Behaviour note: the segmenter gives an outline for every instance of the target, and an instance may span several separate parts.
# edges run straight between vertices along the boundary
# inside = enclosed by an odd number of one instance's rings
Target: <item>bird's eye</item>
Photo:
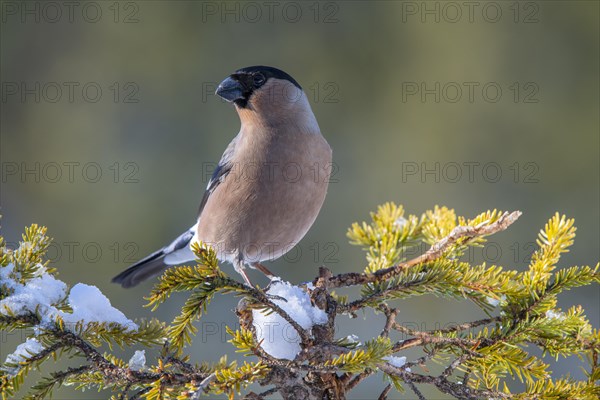
[[[263,74],[259,73],[258,73],[253,76],[253,81],[255,86],[258,87],[262,85],[265,81],[266,79]]]

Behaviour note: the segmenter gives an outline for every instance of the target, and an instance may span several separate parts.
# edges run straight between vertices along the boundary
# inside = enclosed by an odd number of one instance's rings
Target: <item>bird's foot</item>
[[[281,279],[271,272],[267,267],[262,264],[258,262],[256,262],[251,264],[251,267],[260,271],[272,281],[275,280],[281,280]]]

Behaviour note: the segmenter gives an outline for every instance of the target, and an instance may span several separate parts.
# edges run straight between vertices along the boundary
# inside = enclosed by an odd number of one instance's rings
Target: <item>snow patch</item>
[[[408,222],[408,220],[407,219],[403,217],[399,217],[394,221],[394,225],[400,229],[403,229],[406,225]]]
[[[25,342],[19,345],[14,352],[10,354],[6,357],[5,364],[18,364],[24,361],[41,352],[44,348],[42,344],[38,340],[34,338],[28,338]],[[4,367],[3,369],[11,376],[16,376],[21,368],[18,366],[14,367]]]
[[[9,315],[9,310],[15,315],[22,315],[30,313],[37,313],[42,316],[41,326],[54,322],[57,317],[61,317],[65,323],[74,325],[81,320],[85,324],[90,322],[111,323],[122,324],[127,330],[137,330],[138,326],[129,319],[120,311],[114,308],[108,300],[97,287],[80,283],[71,288],[68,297],[68,302],[74,313],[68,313],[57,309],[54,305],[59,303],[66,297],[67,285],[50,274],[40,264],[37,276],[27,281],[25,285],[10,277],[14,269],[14,265],[10,264],[5,267],[0,268],[0,284],[10,289],[13,293],[0,301],[0,314]]]
[[[129,369],[135,371],[139,371],[145,368],[146,364],[145,350],[137,350],[134,354],[130,359],[128,363],[128,365]]]
[[[490,297],[486,297],[486,302],[491,305],[491,306],[496,307],[499,305],[500,301],[501,300]]]
[[[385,362],[386,361],[390,364],[395,367],[400,368],[404,366],[406,362],[406,357],[402,356],[403,357],[393,356],[387,356],[389,357],[384,357]]]
[[[0,276],[0,282],[14,291],[11,295],[0,301],[0,314],[8,315],[8,308],[16,315],[22,315],[30,312],[35,313],[36,309],[43,317],[46,321],[52,319],[58,315],[58,310],[51,305],[58,302],[65,297],[67,287],[65,283],[46,273],[40,276],[31,279],[24,285],[10,278],[9,275],[12,271],[12,264],[0,270],[5,270]]]
[[[363,344],[359,341],[359,337],[357,335],[353,334],[346,336],[346,341],[350,343],[355,343],[359,345],[357,346],[361,346]]]
[[[505,303],[506,299],[506,297],[505,295],[501,295],[500,299],[496,299],[488,296],[486,296],[486,302],[492,306],[495,307],[502,303]]]
[[[552,319],[556,319],[560,321],[564,320],[566,317],[567,316],[563,313],[559,311],[550,310],[545,313],[546,317]]]
[[[281,359],[293,360],[301,350],[299,333],[285,319],[275,312],[268,313],[253,309],[253,323],[258,340],[262,341],[261,346],[267,353],[276,358]],[[298,287],[282,281],[273,281],[266,295],[281,297],[271,300],[282,309],[303,328],[310,331],[314,325],[319,325],[327,323],[327,316],[325,312],[312,305],[308,294]]]
[[[71,290],[69,294],[69,303],[73,310],[73,314],[65,313],[61,313],[61,316],[65,322],[75,324],[80,321],[84,323],[94,322],[105,323],[116,323],[125,327],[129,330],[137,330],[138,326],[121,312],[112,306],[109,300],[97,287],[80,283],[77,283]]]

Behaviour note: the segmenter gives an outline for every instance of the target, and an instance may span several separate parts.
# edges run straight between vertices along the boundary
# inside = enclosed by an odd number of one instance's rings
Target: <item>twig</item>
[[[467,385],[468,384],[470,372],[465,372],[464,377],[463,375],[462,383],[463,385]]]
[[[39,361],[65,346],[62,342],[58,342],[47,348],[44,348],[43,350],[29,358],[28,361]]]
[[[396,317],[398,313],[398,310],[394,308],[391,308],[384,304],[380,304],[379,309],[385,314],[386,318],[386,322],[382,332],[380,336],[384,337],[388,337],[389,333],[392,328],[396,323]]]
[[[473,357],[472,356],[469,352],[457,358],[445,369],[441,375],[442,377],[447,378],[451,375],[456,368],[466,360]]]
[[[268,396],[269,395],[273,394],[277,392],[277,389],[275,388],[271,388],[273,389],[270,389],[266,391],[261,393],[260,395],[264,397]]]
[[[171,355],[169,355],[164,359],[165,363],[171,363],[178,366],[183,371],[187,373],[193,373],[195,372],[191,364],[187,363],[180,359]]]
[[[426,400],[426,399],[423,395],[418,389],[415,384],[411,381],[406,381],[407,384],[411,389],[417,396],[419,400]]]
[[[378,398],[378,400],[387,400],[387,396],[391,389],[391,384],[388,384],[384,389]]]
[[[515,211],[511,213],[506,212],[499,217],[494,223],[488,224],[483,223],[475,227],[465,226],[458,226],[453,229],[451,233],[436,243],[424,254],[409,261],[398,264],[388,268],[379,270],[373,273],[346,273],[333,276],[327,281],[327,288],[361,285],[378,281],[387,280],[406,269],[419,264],[430,262],[442,256],[445,250],[456,243],[461,239],[465,239],[463,243],[464,245],[474,238],[486,236],[505,230],[523,214],[519,211]]]
[[[118,400],[123,400],[126,398],[127,394],[131,388],[131,386],[134,384],[131,382],[129,383],[128,383],[122,391],[118,398]]]
[[[191,397],[192,400],[198,400],[200,397],[206,390],[210,383],[216,379],[216,374],[213,372],[203,379],[197,387],[196,390]]]
[[[141,398],[143,394],[148,393],[146,392],[150,391],[150,387],[147,387],[140,390],[130,397],[129,400],[137,400]]]
[[[376,372],[371,369],[367,369],[357,375],[348,383],[347,388],[349,390],[353,389],[355,387],[366,378]]]
[[[457,325],[446,329],[442,329],[427,331],[415,331],[397,323],[393,324],[393,328],[399,332],[412,336],[417,336],[414,338],[407,339],[397,342],[393,347],[393,351],[396,352],[420,345],[434,343],[442,343],[455,344],[461,346],[471,346],[475,344],[484,345],[488,346],[493,344],[493,340],[485,339],[472,340],[460,338],[448,338],[437,336],[462,331],[496,322],[502,321],[502,317],[498,316]]]
[[[506,394],[495,391],[480,389],[474,389],[448,380],[442,376],[434,377],[436,376],[425,375],[409,372],[402,368],[398,368],[393,366],[388,363],[378,364],[379,369],[387,374],[400,378],[405,382],[421,383],[430,384],[436,386],[441,392],[452,395],[456,398],[461,399],[477,400],[481,398],[490,398],[505,399],[510,397]]]
[[[272,388],[270,389],[258,394],[256,394],[252,392],[245,396],[244,399],[253,400],[262,400],[266,397],[272,394],[274,394],[279,390],[276,388]]]

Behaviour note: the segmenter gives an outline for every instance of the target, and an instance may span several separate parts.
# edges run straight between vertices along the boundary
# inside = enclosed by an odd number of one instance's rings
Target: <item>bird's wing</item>
[[[230,172],[233,166],[232,163],[232,159],[235,151],[235,147],[239,136],[238,134],[230,143],[224,152],[218,165],[209,181],[200,204],[198,213],[198,217],[200,217],[205,206],[210,196],[214,191]]]
[[[193,260],[195,257],[189,246],[196,233],[196,224],[178,237],[168,245],[142,259],[112,279],[112,282],[118,283],[127,288],[137,285],[144,280],[161,272],[167,267]]]
[[[195,257],[189,246],[191,242],[195,240],[197,224],[178,237],[168,245],[142,259],[124,271],[120,274],[113,278],[112,282],[121,284],[124,287],[132,287],[144,280],[161,272],[166,268],[170,266],[184,263],[195,259]],[[228,146],[223,154],[221,159],[208,184],[199,208],[198,217],[201,214],[210,196],[231,170],[232,166],[232,161],[238,136],[236,136]]]

